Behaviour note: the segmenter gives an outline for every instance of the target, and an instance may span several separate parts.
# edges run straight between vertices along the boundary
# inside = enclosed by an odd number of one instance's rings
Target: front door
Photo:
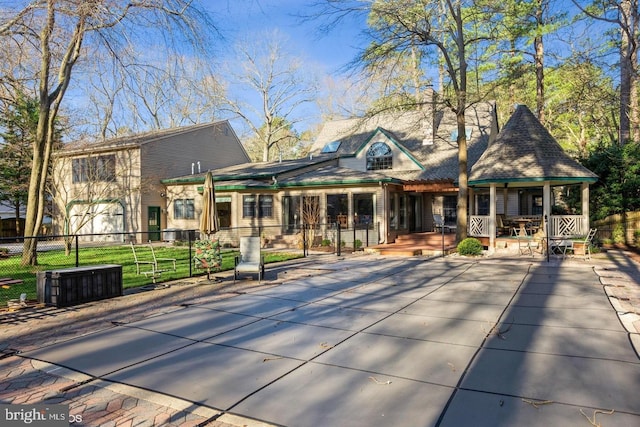
[[[152,241],[156,241],[160,240],[160,232],[161,222],[160,218],[161,208],[157,206],[148,206],[148,225],[147,229],[149,234],[148,239]]]

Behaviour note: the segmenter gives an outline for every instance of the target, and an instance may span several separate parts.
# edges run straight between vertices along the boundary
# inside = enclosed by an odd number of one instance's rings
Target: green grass
[[[0,260],[0,277],[9,277],[23,280],[23,284],[13,286],[9,289],[0,289],[0,305],[5,306],[8,299],[17,299],[23,293],[27,293],[27,299],[37,299],[37,272],[75,267],[75,250],[68,257],[63,250],[53,250],[38,253],[38,265],[24,267],[20,265],[21,257],[16,255]],[[152,278],[136,274],[136,268],[130,246],[101,246],[103,247],[79,248],[79,266],[86,266],[100,264],[115,264],[122,265],[123,271],[123,288],[129,288],[141,286],[152,283]],[[161,269],[167,268],[156,281],[161,282],[189,277],[189,269],[190,263],[188,246],[159,246],[155,248],[156,258],[176,258],[177,271],[172,271],[172,263],[158,262]],[[264,252],[265,263],[271,263],[300,258],[302,254],[282,252]],[[235,257],[240,253],[236,250],[222,250],[222,271],[234,269]],[[150,249],[141,245],[136,251],[140,260],[151,260]],[[192,265],[192,274],[196,276],[206,274],[203,270],[196,269]],[[146,270],[142,264],[141,271]]]

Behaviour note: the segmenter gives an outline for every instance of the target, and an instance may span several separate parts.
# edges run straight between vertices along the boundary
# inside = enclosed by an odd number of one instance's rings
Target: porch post
[[[582,214],[582,226],[583,234],[587,234],[590,227],[589,220],[589,184],[585,182],[581,182],[581,186]]]
[[[476,214],[475,192],[473,187],[469,187],[468,192],[469,199],[468,204],[469,215],[476,215]]]
[[[542,215],[543,220],[541,224],[546,235],[546,230],[551,230],[550,233],[554,235],[554,231],[552,227],[550,228],[547,224],[543,224],[546,217],[548,221],[552,223],[551,210],[551,186],[549,182],[545,180],[543,188],[543,217]],[[548,237],[553,237],[551,236],[545,236]]]
[[[490,192],[489,215],[489,245],[488,249],[489,253],[494,253],[495,249],[496,229],[496,184],[491,182],[490,187]]]

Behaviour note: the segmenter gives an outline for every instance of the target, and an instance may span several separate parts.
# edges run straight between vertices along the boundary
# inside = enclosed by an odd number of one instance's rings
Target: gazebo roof
[[[468,182],[469,186],[482,186],[494,183],[516,183],[520,185],[539,185],[543,182],[548,181],[555,185],[597,181],[598,177],[564,152],[560,145],[525,105],[519,105],[498,135],[471,169]]]

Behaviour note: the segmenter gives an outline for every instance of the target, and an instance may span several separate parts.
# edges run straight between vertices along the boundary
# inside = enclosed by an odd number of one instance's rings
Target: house
[[[93,143],[71,142],[54,155],[52,177],[55,211],[54,216],[54,234],[89,234],[114,233],[112,239],[121,241],[122,237],[116,233],[150,233],[140,237],[143,241],[161,239],[161,229],[167,228],[167,205],[171,204],[174,209],[171,216],[173,225],[185,225],[179,221],[196,220],[193,202],[179,194],[174,194],[175,198],[168,201],[165,187],[159,181],[164,178],[191,173],[195,175],[205,170],[222,168],[227,166],[249,162],[249,158],[228,121],[223,120],[210,123],[150,132]],[[105,239],[101,236],[94,239]]]
[[[448,109],[438,110],[434,107],[423,110],[336,121],[326,123],[314,143],[311,156],[303,159],[235,165],[213,170],[217,209],[224,229],[218,237],[237,242],[237,234],[241,232],[252,233],[258,228],[263,235],[280,238],[298,233],[302,224],[313,225],[325,239],[337,223],[343,229],[356,230],[373,243],[391,243],[398,235],[434,230],[434,214],[443,216],[446,223],[452,227],[456,224],[458,161],[457,124],[455,115]],[[497,122],[494,103],[482,102],[469,107],[466,113],[469,168],[478,160],[497,133]],[[197,219],[185,221],[175,216],[175,207],[167,206],[169,227],[197,229],[204,172],[163,179],[169,202],[183,197],[193,203]],[[348,233],[343,240],[354,239],[354,234]]]

